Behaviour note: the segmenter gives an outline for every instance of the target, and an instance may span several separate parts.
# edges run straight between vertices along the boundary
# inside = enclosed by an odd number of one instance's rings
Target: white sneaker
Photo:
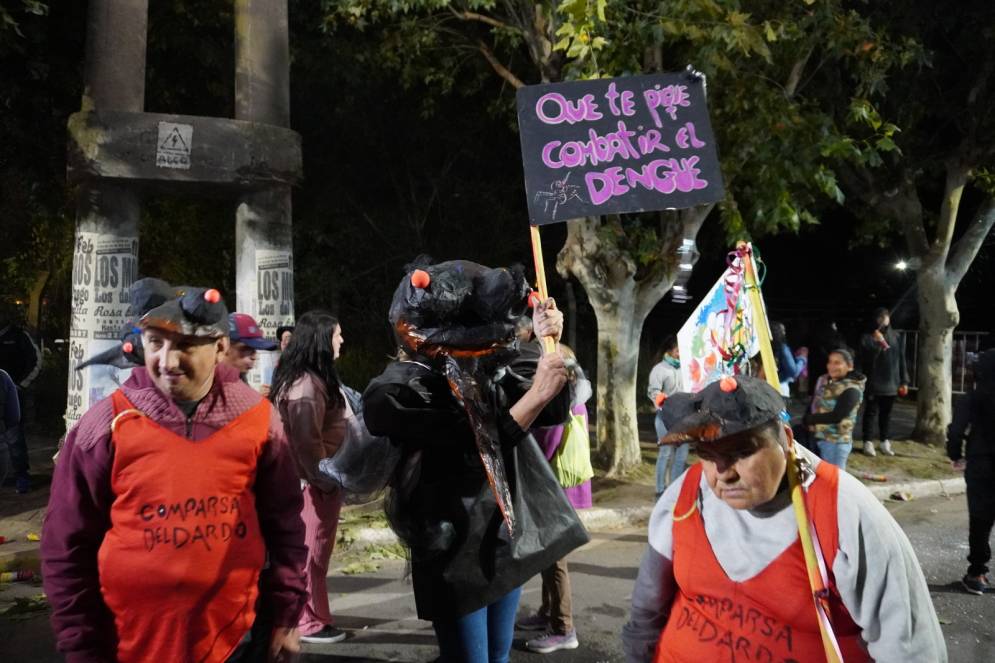
[[[887,456],[894,456],[895,454],[891,448],[891,444],[890,440],[882,440],[880,448],[881,453]]]
[[[579,647],[579,642],[577,638],[575,629],[571,629],[567,634],[559,634],[552,632],[548,632],[536,639],[527,641],[525,645],[528,650],[536,653],[545,654],[560,650],[569,649],[575,649]]]
[[[313,634],[300,636],[300,642],[316,644],[327,644],[339,642],[346,639],[347,633],[330,625],[326,625],[319,631]]]
[[[868,456],[874,457],[876,454],[873,441],[864,441],[863,446],[863,453]]]

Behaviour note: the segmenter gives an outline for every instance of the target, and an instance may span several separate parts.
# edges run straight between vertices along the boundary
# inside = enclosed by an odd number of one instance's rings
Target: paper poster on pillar
[[[74,250],[72,300],[69,357],[69,388],[66,417],[67,426],[72,426],[90,406],[111,394],[127,376],[129,371],[106,366],[92,366],[80,371],[74,370],[80,363],[120,342],[130,303],[129,289],[137,275],[138,238],[89,232],[77,232]]]
[[[292,252],[284,250],[257,249],[255,253],[256,263],[256,295],[254,299],[252,314],[266,338],[275,340],[278,326],[293,324],[294,319],[293,292],[293,261]],[[257,387],[262,384],[270,384],[278,353],[259,352],[255,368],[247,376],[249,384]]]

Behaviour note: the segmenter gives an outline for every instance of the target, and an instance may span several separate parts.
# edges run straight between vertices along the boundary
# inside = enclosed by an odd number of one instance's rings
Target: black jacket
[[[896,396],[900,385],[908,385],[909,381],[907,366],[899,334],[889,327],[883,333],[889,348],[884,351],[870,333],[861,335],[858,360],[858,369],[867,376],[865,394],[871,396]]]
[[[973,390],[962,397],[956,402],[952,421],[948,428],[947,445],[947,454],[951,460],[959,460],[964,457],[995,456],[995,392],[980,388]],[[966,438],[966,450],[964,443]]]
[[[516,536],[509,536],[488,483],[467,416],[453,396],[443,376],[416,362],[395,362],[371,382],[363,397],[366,422],[372,434],[388,436],[404,450],[396,473],[386,508],[393,527],[411,548],[413,583],[418,617],[428,620],[452,620],[492,603],[588,541],[586,533],[532,436],[520,428],[507,411],[529,387],[536,365],[532,357],[519,357],[496,383],[497,427],[516,516]],[[541,414],[535,425],[557,425],[569,415],[569,390],[565,389]]]

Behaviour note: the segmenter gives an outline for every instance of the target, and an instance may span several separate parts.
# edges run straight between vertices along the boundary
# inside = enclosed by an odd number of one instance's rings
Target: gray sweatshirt
[[[662,392],[669,397],[675,393],[683,391],[681,369],[670,365],[665,359],[654,366],[651,370],[648,381],[647,396],[655,405],[655,400],[658,393]]]
[[[841,471],[838,492],[839,549],[833,567],[836,584],[846,608],[857,625],[871,657],[878,662],[945,663],[948,659],[944,640],[926,583],[912,547],[899,525],[867,488],[851,475]],[[769,503],[755,510],[735,510],[712,494],[703,473],[699,488],[700,511],[705,525],[705,531],[718,562],[730,579],[740,583],[757,575],[797,539],[798,531],[788,492],[784,490]],[[649,522],[649,543],[642,559],[633,594],[630,620],[623,629],[622,637],[627,663],[650,663],[677,590],[673,571],[672,512],[687,473],[669,485],[656,505]],[[799,453],[815,466],[820,460],[796,444]]]

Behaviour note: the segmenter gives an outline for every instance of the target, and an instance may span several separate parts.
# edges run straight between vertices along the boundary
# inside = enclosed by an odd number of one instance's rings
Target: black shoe
[[[986,575],[981,575],[977,576],[965,575],[962,579],[962,584],[967,592],[977,595],[982,595],[992,589]]]
[[[339,642],[346,639],[347,633],[330,625],[327,625],[317,632],[309,635],[300,635],[301,642],[319,644],[329,644]]]
[[[33,486],[31,479],[29,475],[18,475],[15,480],[15,489],[18,494],[25,494],[31,490],[32,490]]]

